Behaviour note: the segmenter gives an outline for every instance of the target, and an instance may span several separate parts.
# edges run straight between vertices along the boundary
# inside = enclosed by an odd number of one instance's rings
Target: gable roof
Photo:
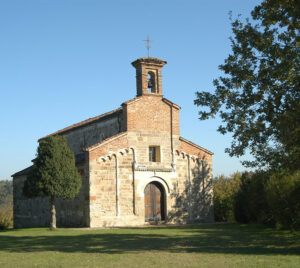
[[[44,138],[58,134],[62,134],[78,128],[83,127],[96,122],[99,121],[101,121],[115,116],[121,113],[122,112],[122,108],[118,108],[109,112],[96,116],[72,125],[62,129],[50,134],[43,137],[38,140],[40,140],[44,139]]]
[[[148,96],[159,97],[163,99],[161,100],[170,106],[175,107],[177,109],[181,109],[181,107],[169,100],[165,98],[162,98],[162,95],[157,95],[151,93],[144,95],[135,97],[135,98],[129,100],[122,103],[122,105],[129,104],[133,102],[137,101],[145,97],[146,96]]]
[[[30,166],[20,171],[15,173],[12,175],[11,176],[11,177],[15,177],[29,174],[29,173],[31,170],[33,166]]]
[[[122,113],[123,109],[122,107],[119,108],[111,111],[94,117],[88,119],[72,125],[47,135],[39,139],[39,141],[48,137],[51,136],[59,134],[64,134],[75,129],[87,126],[87,125],[110,118],[116,116],[121,113]],[[176,107],[174,108],[181,109],[179,108],[181,107],[176,104],[165,98],[162,98],[162,101],[166,103],[171,106]],[[139,96],[122,103],[122,105],[127,104],[128,104],[142,98],[144,96]]]
[[[107,138],[107,139],[102,140],[102,141],[91,146],[87,148],[85,148],[85,151],[91,151],[97,148],[114,140],[122,137],[127,135],[127,132],[125,131],[118,133],[117,134]]]
[[[203,151],[211,155],[215,154],[214,153],[194,143],[180,136],[179,139],[179,140],[184,142]]]

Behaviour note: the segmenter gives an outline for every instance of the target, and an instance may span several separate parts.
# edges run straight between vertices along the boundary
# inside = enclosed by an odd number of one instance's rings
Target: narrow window
[[[149,161],[152,162],[160,162],[160,147],[158,146],[150,146],[149,149]]]
[[[155,76],[154,72],[150,71],[148,74],[147,79],[148,92],[151,93],[156,93],[155,77]]]
[[[148,72],[147,82],[148,80],[148,92],[151,93],[152,91],[153,84],[153,80],[150,74]]]

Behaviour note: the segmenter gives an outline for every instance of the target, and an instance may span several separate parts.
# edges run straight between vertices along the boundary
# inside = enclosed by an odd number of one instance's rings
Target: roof
[[[12,175],[12,177],[15,177],[24,175],[28,175],[30,171],[31,171],[33,166],[29,166],[31,167],[28,167],[20,171],[15,173],[15,174]]]
[[[140,58],[132,62],[131,64],[135,67],[139,64],[143,63],[146,64],[157,65],[162,67],[163,66],[168,63],[167,62],[167,61],[162,60],[154,57],[144,57]]]
[[[105,120],[114,116],[121,113],[123,109],[122,107],[119,108],[106,113],[96,116],[80,122],[64,128],[55,132],[54,132],[39,139],[40,140],[41,140],[50,136],[56,135],[59,134],[63,134],[75,129],[86,126],[95,122]],[[178,109],[181,109],[179,108],[181,107],[176,104],[165,98],[162,98],[163,101],[169,105],[170,105]],[[139,96],[122,103],[122,105],[127,104],[128,104],[142,98],[144,96]]]
[[[181,109],[181,107],[169,100],[165,98],[161,99],[166,103],[173,107],[178,108],[176,109]]]
[[[179,137],[179,141],[180,140],[189,144],[190,145],[195,147],[201,150],[206,152],[207,153],[211,155],[215,154],[214,153],[194,143],[182,137]]]
[[[101,121],[107,119],[116,115],[122,112],[122,108],[118,108],[109,112],[96,116],[72,125],[57,131],[41,138],[38,140],[44,139],[44,138],[58,134],[62,134],[81,127],[94,123],[97,121]]]
[[[129,100],[122,103],[122,105],[126,104],[130,104],[131,103],[137,101],[141,99],[145,96],[150,96],[159,97],[161,98],[162,96],[163,95],[151,94],[147,95],[149,94],[146,95],[138,96],[134,98]],[[165,98],[162,98],[162,101],[169,105],[170,106],[174,107],[178,109],[181,109],[181,107],[169,100]]]

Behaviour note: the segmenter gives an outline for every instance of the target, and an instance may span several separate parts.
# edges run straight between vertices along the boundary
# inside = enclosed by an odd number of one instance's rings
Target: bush
[[[238,191],[240,183],[241,174],[237,172],[232,175],[231,177],[227,178],[223,176],[216,177],[213,182],[214,196],[214,206],[215,220],[219,222],[234,222],[234,201],[237,190]]]
[[[5,229],[12,228],[13,226],[13,209],[9,207],[8,208],[4,208],[0,207],[0,229]]]
[[[235,197],[234,206],[234,210],[235,218],[238,222],[247,223],[252,222],[261,223],[269,225],[274,225],[274,218],[270,211],[269,205],[266,198],[265,185],[269,179],[270,175],[267,171],[256,171],[255,173],[245,172],[242,174],[240,187]]]
[[[291,174],[284,170],[279,173],[273,174],[268,181],[266,185],[266,195],[269,206],[273,216],[274,216],[277,225],[285,228],[289,228],[293,230],[300,227],[300,172],[299,170]]]
[[[292,173],[285,170],[272,171],[263,171],[236,173],[228,178],[221,176],[214,179],[214,199],[215,221],[227,221],[231,222],[235,220],[242,223],[262,223],[262,224],[287,228],[294,230],[300,228],[300,170]]]
[[[9,228],[13,226],[13,186],[12,181],[0,181],[0,229],[5,229]]]

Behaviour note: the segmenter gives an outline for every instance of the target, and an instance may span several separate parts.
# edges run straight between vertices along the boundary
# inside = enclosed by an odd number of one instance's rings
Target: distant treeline
[[[12,181],[4,181],[0,180],[0,205],[6,203],[11,203],[12,205],[13,190],[13,186]]]
[[[292,173],[285,171],[275,172],[267,171],[258,171],[254,172],[235,173],[230,177],[221,176],[214,178],[214,202],[215,220],[225,222],[257,223],[284,228],[288,228],[294,230],[300,228],[300,170]]]
[[[13,226],[13,186],[12,181],[0,181],[0,229],[5,229]]]

